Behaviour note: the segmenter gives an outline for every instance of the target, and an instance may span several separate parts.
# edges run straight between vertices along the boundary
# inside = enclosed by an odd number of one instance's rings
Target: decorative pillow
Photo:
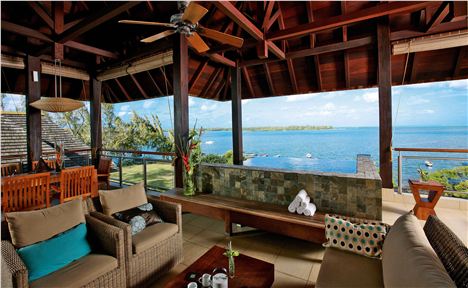
[[[381,256],[383,242],[390,226],[382,222],[356,218],[346,217],[338,215],[333,215],[325,214],[325,230],[327,242],[322,245],[325,247],[333,247],[352,252],[372,258],[380,258]]]
[[[122,189],[110,190],[99,190],[99,196],[101,204],[103,209],[103,213],[109,216],[117,212],[124,211],[147,203],[147,198],[143,182]]]
[[[132,227],[132,235],[134,235],[151,225],[164,222],[163,221],[160,216],[154,211],[151,203],[147,203],[134,208],[119,212],[113,214],[114,218],[124,222],[129,223]]]
[[[36,166],[35,172],[39,173],[44,172],[48,172],[53,170],[55,169],[50,168],[46,162],[41,158],[40,158],[37,165]]]
[[[65,231],[81,223],[85,223],[82,201],[81,199],[71,201],[49,208],[33,211],[13,212],[5,214],[5,218],[8,224],[8,227],[13,245],[17,248],[19,248],[49,239],[56,235]]]
[[[28,271],[29,282],[30,282],[47,275],[64,267],[72,262],[85,256],[91,253],[91,249],[86,237],[87,231],[86,224],[82,223],[48,240],[20,248],[17,251],[19,255],[27,267]]]
[[[453,281],[456,283],[457,287],[468,287],[468,249],[458,237],[436,216],[430,215],[425,224],[423,229],[430,244],[434,250]]]

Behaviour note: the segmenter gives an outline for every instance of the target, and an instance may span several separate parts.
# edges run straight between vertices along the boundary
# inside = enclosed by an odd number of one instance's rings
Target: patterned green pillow
[[[372,258],[381,258],[383,242],[390,227],[389,225],[378,221],[355,218],[348,217],[337,215],[333,215],[325,214],[325,230],[327,242],[322,245],[325,247],[333,247],[352,252]]]

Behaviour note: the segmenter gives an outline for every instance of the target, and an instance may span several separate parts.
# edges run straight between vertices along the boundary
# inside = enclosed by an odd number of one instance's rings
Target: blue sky
[[[249,100],[243,100],[243,127],[306,125],[331,125],[336,127],[361,126],[378,126],[378,93],[376,88],[278,97]],[[393,121],[395,126],[463,126],[468,125],[468,80],[440,82],[393,87]],[[191,126],[197,121],[197,127],[202,126],[206,128],[221,127],[231,127],[231,103],[203,99],[190,96],[190,108],[189,112]],[[118,104],[115,111],[125,120],[130,119],[132,111],[136,111],[140,114],[147,114],[156,113],[160,118],[164,127],[171,128],[168,104],[172,107],[172,96],[163,98]]]
[[[376,88],[372,89],[365,89],[278,97],[250,100],[243,100],[243,127],[306,125],[331,125],[337,127],[378,126],[378,93]],[[393,87],[393,126],[468,126],[468,80],[440,82]],[[212,128],[217,127],[231,127],[231,103],[207,100],[190,96],[190,122],[192,127],[197,120],[198,127]],[[141,115],[149,115],[154,112],[159,116],[165,128],[171,128],[172,96],[155,99],[125,103],[115,105],[115,112],[127,122],[131,117],[132,111],[136,111]],[[6,97],[3,102],[6,111],[13,111],[20,101],[15,97]]]

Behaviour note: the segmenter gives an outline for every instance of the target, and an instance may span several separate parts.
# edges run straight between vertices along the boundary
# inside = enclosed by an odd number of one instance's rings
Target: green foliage
[[[228,162],[224,155],[212,154],[205,154],[207,155],[203,155],[201,159],[201,162],[205,163],[220,164],[227,164]]]
[[[428,171],[421,168],[417,169],[418,174],[419,172],[420,178],[423,181],[428,181],[429,179],[429,173]]]
[[[71,112],[59,113],[52,113],[46,112],[44,116],[48,118],[59,125],[68,129],[76,138],[81,140],[84,144],[90,145],[90,115],[88,110],[85,106],[81,108]]]
[[[459,166],[461,167],[456,167],[452,169],[442,169],[428,174],[428,180],[436,181],[442,184],[446,187],[445,191],[455,191],[446,194],[449,196],[460,198],[468,198],[468,194],[464,193],[456,193],[459,192],[468,192],[468,180],[464,180],[462,179],[468,179],[468,166]],[[453,182],[459,182],[452,180],[463,180],[456,184],[452,184]]]

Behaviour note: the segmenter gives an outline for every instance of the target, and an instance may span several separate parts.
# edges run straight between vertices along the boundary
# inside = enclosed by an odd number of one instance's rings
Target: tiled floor
[[[261,232],[257,232],[244,235],[232,237],[233,247],[242,253],[275,264],[275,281],[273,287],[293,288],[314,287],[317,278],[324,252],[324,248],[319,245],[279,235]],[[223,234],[224,226],[223,222],[190,214],[183,214],[184,261],[157,282],[154,287],[163,287],[166,282],[186,268],[215,244],[225,246],[230,239]],[[468,244],[468,211],[443,208],[436,209],[439,216],[464,242]],[[403,202],[393,202],[383,201],[383,218],[384,222],[391,224],[401,215],[413,208],[411,201]]]

